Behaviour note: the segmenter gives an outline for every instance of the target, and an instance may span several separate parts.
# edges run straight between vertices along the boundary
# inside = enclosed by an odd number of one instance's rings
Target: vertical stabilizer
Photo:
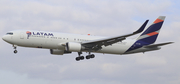
[[[160,16],[152,23],[153,24],[149,26],[137,39],[137,41],[146,42],[144,43],[151,44],[155,42],[157,38],[161,28],[165,19],[165,16]]]
[[[165,19],[165,16],[159,16],[145,31],[137,38],[135,43],[125,52],[127,52],[140,48],[146,45],[148,45],[153,44],[156,40],[160,31],[161,28]]]

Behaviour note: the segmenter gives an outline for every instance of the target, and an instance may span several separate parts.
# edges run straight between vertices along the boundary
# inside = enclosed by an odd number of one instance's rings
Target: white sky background
[[[140,53],[139,54],[125,55],[96,54],[96,56],[94,59],[86,60],[78,62],[75,61],[76,53],[60,56],[55,56],[50,54],[49,50],[44,49],[40,49],[26,48],[18,47],[18,54],[14,55],[12,45],[9,44],[0,39],[0,84],[73,84],[142,84],[180,84],[180,79],[179,50],[180,50],[179,46],[180,40],[179,34],[180,28],[180,11],[179,7],[180,2],[176,0],[129,0],[59,0],[15,0],[0,0],[0,37],[2,37],[7,31],[23,29],[32,30],[37,30],[50,31],[71,33],[82,34],[88,34],[106,36],[115,36],[130,33],[134,31],[139,28],[146,19],[150,19],[149,26],[159,15],[165,15],[166,19],[160,33],[157,43],[173,41],[175,43],[171,45],[164,46],[161,50],[152,52],[148,52],[144,54]],[[85,53],[82,55],[86,55]]]

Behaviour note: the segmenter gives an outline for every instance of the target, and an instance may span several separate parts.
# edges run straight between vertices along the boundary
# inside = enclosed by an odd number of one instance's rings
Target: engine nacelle
[[[56,55],[61,55],[71,53],[73,53],[68,51],[55,49],[50,49],[50,53]]]
[[[72,42],[67,42],[66,45],[66,50],[69,51],[76,52],[80,52],[82,48],[82,45],[80,43]]]

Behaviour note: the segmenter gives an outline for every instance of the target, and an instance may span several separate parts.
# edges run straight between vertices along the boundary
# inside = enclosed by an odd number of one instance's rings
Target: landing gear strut
[[[16,50],[17,46],[18,45],[13,45],[14,49],[15,49],[14,51],[15,55],[18,51]]]

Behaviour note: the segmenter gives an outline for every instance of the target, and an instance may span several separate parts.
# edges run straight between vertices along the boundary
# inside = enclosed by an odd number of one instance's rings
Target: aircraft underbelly
[[[122,44],[113,44],[112,46],[102,47],[102,49],[97,52],[102,53],[115,54],[123,54],[128,50],[130,46],[133,42],[128,42],[130,43]]]
[[[122,54],[126,51],[125,47],[121,46],[111,46],[107,47],[104,47],[100,50],[97,52],[102,53],[115,54]]]

